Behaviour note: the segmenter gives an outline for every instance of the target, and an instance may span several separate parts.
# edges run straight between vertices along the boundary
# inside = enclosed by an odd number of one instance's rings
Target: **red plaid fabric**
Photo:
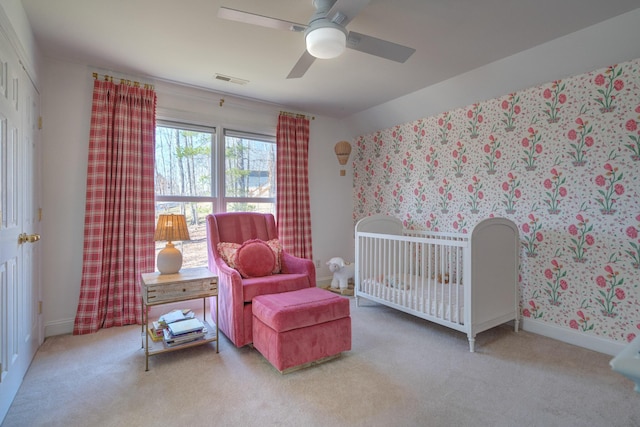
[[[82,279],[78,306],[74,326],[74,334],[94,333],[101,328],[141,323],[140,291],[138,287],[139,274],[154,270],[154,168],[156,93],[152,90],[95,79],[94,86],[88,161]]]
[[[294,117],[281,113],[278,120],[277,133],[277,217],[279,238],[284,250],[297,257],[313,259],[312,250],[311,219],[309,197],[308,170],[309,119],[303,117]]]

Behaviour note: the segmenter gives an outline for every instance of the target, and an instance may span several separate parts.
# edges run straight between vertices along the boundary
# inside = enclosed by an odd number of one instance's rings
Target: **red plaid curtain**
[[[311,222],[309,196],[308,173],[309,120],[303,116],[293,116],[289,114],[280,114],[277,129],[277,219],[279,238],[285,250],[295,256],[312,259],[312,245]]]
[[[78,306],[74,326],[74,334],[94,333],[101,328],[139,323],[141,319],[140,292],[137,284],[140,273],[154,271],[154,170],[156,93],[150,89],[95,79],[94,85],[88,160],[82,279]]]

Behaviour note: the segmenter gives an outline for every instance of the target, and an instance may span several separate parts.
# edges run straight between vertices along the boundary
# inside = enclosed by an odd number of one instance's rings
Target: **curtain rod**
[[[306,118],[311,120],[315,120],[315,116],[308,116],[304,114],[295,113],[284,111],[281,110],[280,113],[282,115],[298,118]]]
[[[141,83],[137,81],[132,81],[127,79],[121,78],[120,79],[120,84],[123,84],[136,87],[141,87]],[[108,82],[112,82],[113,84],[114,77],[109,75],[104,74],[106,75],[102,75],[103,79]],[[144,84],[142,88],[147,89],[154,90],[154,86],[151,84]],[[94,79],[98,79],[101,75],[96,72],[92,73]]]

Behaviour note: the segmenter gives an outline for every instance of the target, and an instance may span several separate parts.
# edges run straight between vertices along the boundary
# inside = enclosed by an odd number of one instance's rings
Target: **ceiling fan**
[[[287,77],[289,79],[302,77],[312,64],[316,58],[328,59],[337,57],[347,48],[359,51],[401,63],[405,62],[415,51],[415,49],[363,34],[346,30],[346,26],[370,0],[311,0],[317,10],[311,17],[308,25],[301,24],[279,19],[224,7],[219,8],[218,17],[225,19],[277,29],[299,32],[305,32],[306,49]]]

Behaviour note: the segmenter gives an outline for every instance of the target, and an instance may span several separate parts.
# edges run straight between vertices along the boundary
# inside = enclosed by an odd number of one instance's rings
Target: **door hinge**
[[[39,116],[38,119],[38,129],[41,130],[43,126],[42,121],[42,116]]]

